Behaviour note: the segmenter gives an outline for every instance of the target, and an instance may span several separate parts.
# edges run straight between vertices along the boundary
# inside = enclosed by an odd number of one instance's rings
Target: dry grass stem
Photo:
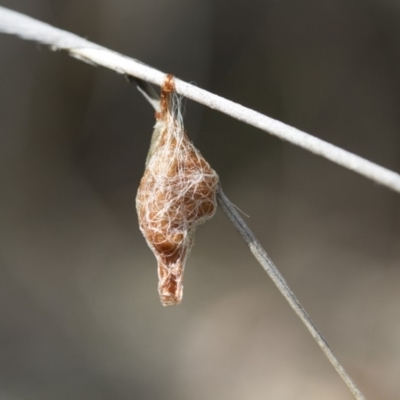
[[[175,88],[177,93],[197,102],[224,113],[243,122],[269,133],[320,156],[400,193],[400,175],[365,159],[315,137],[309,134],[267,116],[175,78]],[[129,75],[154,84],[161,86],[164,81],[166,74],[139,61],[117,53],[80,37],[6,8],[0,6],[0,32],[16,35],[24,39],[48,45],[54,50],[65,50],[72,56],[94,65],[99,65],[113,70],[119,73]]]
[[[217,194],[217,200],[219,205],[230,220],[250,249],[253,255],[264,269],[300,319],[303,323],[342,379],[348,387],[356,400],[365,400],[366,399],[344,368],[340,363],[332,351],[324,338],[312,321],[290,288],[281,274],[268,255],[230,201],[229,201],[220,187]]]

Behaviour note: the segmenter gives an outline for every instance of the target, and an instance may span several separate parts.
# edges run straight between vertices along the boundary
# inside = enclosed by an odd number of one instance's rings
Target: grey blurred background
[[[198,229],[195,246],[186,268],[184,298],[180,307],[163,308],[158,300],[156,262],[139,231],[134,203],[154,122],[153,112],[134,87],[113,72],[85,64],[59,52],[17,38],[0,35],[0,400],[50,399],[195,399],[259,400],[352,399],[346,388],[222,213]],[[223,1],[219,0],[94,1],[2,0],[1,4],[82,36],[304,130],[391,169],[400,171],[400,0]],[[278,139],[187,100],[185,121],[189,136],[219,174],[228,197],[249,216],[248,222],[346,368],[370,399],[399,399],[400,386],[400,199],[399,195]]]

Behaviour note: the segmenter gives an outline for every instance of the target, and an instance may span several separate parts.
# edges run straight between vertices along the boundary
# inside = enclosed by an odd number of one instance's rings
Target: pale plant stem
[[[301,320],[342,379],[348,387],[356,400],[365,400],[364,396],[331,350],[328,344],[308,315],[294,294],[277,268],[267,254],[252,232],[223,192],[220,187],[217,194],[218,204],[230,220],[250,249],[254,256],[272,280],[278,289],[288,302],[296,314]]]
[[[176,92],[190,99],[226,114],[243,122],[269,133],[327,159],[391,189],[400,193],[400,175],[394,172],[295,128],[255,111],[175,78]],[[80,37],[6,8],[0,6],[0,32],[16,35],[24,39],[30,40],[50,46],[53,50],[65,50],[72,56],[92,64],[102,66],[113,70],[119,73],[129,75],[160,86],[164,80],[166,74],[142,63],[142,62],[114,52]]]
[[[304,308],[301,305],[281,274],[259,242],[235,209],[235,207],[224,194],[220,186],[218,186],[217,193],[217,197],[218,205],[220,206],[249,247],[256,259],[267,273],[279,290],[289,303],[292,308],[310,332],[312,336],[336,370],[339,375],[348,387],[357,400],[365,399],[362,394],[343,367],[339,362],[325,340],[311,320]],[[139,90],[150,104],[157,110],[159,110],[160,97],[147,82],[135,79]]]

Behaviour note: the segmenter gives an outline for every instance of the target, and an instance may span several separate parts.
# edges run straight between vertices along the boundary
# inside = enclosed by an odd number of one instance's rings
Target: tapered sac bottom
[[[158,288],[160,299],[163,306],[167,306],[176,305],[180,304],[182,299],[183,293],[183,287],[182,283],[183,277],[183,264],[179,261],[173,264],[168,265],[168,266],[164,263],[159,261],[158,266],[159,283]]]

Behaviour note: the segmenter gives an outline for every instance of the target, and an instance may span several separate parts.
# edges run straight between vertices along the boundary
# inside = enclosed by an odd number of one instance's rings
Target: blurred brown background
[[[183,304],[163,309],[157,295],[156,262],[139,231],[134,203],[154,122],[152,110],[136,90],[119,75],[101,68],[93,68],[66,55],[17,38],[0,34],[0,400],[47,399],[133,399],[328,400],[353,398],[221,212],[197,231],[197,242],[186,268]],[[400,171],[400,0],[223,1],[219,0],[95,1],[3,0],[1,4],[82,36],[297,127],[394,170]],[[393,192],[267,134],[191,102],[186,101],[186,124],[190,137],[219,174],[226,193],[234,203],[251,217],[247,220],[346,368],[370,399],[399,399],[400,386],[400,196]]]

